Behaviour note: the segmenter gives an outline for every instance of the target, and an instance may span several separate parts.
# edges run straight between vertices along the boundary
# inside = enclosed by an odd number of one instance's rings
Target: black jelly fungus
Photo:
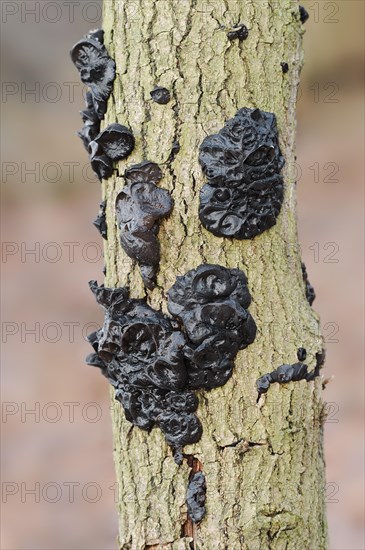
[[[305,361],[307,356],[307,352],[305,348],[300,347],[297,351],[297,357],[299,362]]]
[[[315,291],[313,286],[309,283],[308,276],[305,264],[302,261],[301,265],[302,273],[303,280],[305,284],[305,292],[306,298],[310,306],[312,305],[316,297]]]
[[[301,23],[303,24],[309,19],[309,15],[306,9],[301,5],[299,7],[299,14]]]
[[[204,227],[217,236],[244,239],[252,238],[275,225],[283,201],[284,183],[280,172],[285,162],[279,147],[276,119],[274,114],[254,109],[239,109],[234,118],[230,119],[217,134],[206,137],[200,147],[199,162],[209,182],[203,186],[200,195],[199,217]]]
[[[165,87],[156,86],[150,93],[151,97],[153,101],[159,104],[165,105],[165,104],[169,103],[170,99],[171,99],[171,95],[168,89],[164,88]]]
[[[316,364],[313,371],[308,372],[308,366],[302,362],[305,361],[307,354],[305,348],[298,348],[297,352],[298,362],[293,364],[283,364],[273,371],[264,375],[257,379],[256,384],[258,392],[258,401],[262,394],[267,392],[271,384],[274,383],[284,384],[293,381],[305,380],[309,382],[314,380],[319,375],[321,366],[323,366],[325,358],[325,353],[323,349],[321,352],[316,353]]]
[[[206,483],[204,473],[201,471],[199,471],[194,473],[188,485],[186,500],[188,513],[188,517],[195,523],[199,523],[204,517],[206,513],[205,505],[206,499]]]
[[[101,235],[106,241],[107,237],[107,233],[106,212],[106,201],[104,201],[100,203],[99,211],[97,216],[95,220],[93,221],[93,225],[97,228]]]
[[[144,300],[130,298],[128,288],[110,289],[91,281],[90,287],[98,303],[103,307],[105,316],[103,328],[89,336],[89,340],[95,352],[87,357],[87,363],[99,367],[115,389],[115,397],[123,406],[126,419],[142,429],[149,430],[155,425],[159,426],[163,432],[168,443],[175,448],[199,441],[203,429],[195,413],[198,405],[198,400],[191,390],[186,388],[187,374],[183,351],[186,337],[177,329],[166,315],[149,307]]]
[[[289,67],[288,63],[284,62],[281,62],[282,73],[283,72],[285,74],[289,71]]]
[[[100,155],[94,153],[94,154],[90,155],[91,166],[93,171],[100,181],[103,179],[108,179],[113,173],[113,162],[108,156],[104,155]]]
[[[149,430],[155,425],[160,427],[168,443],[174,450],[175,462],[180,464],[183,458],[182,447],[198,441],[202,434],[202,426],[196,414],[198,399],[193,390],[202,388],[211,389],[224,384],[232,374],[234,359],[239,349],[243,349],[253,342],[257,328],[247,309],[251,301],[245,274],[237,269],[229,269],[216,265],[202,265],[178,279],[168,293],[169,298],[168,305],[170,312],[181,324],[159,311],[154,310],[143,299],[131,299],[127,288],[107,288],[93,281],[89,283],[97,302],[104,310],[104,323],[101,329],[91,334],[88,339],[94,350],[85,360],[88,364],[99,368],[115,389],[115,397],[123,406],[126,419],[142,429]],[[156,181],[160,176],[159,167],[144,163]],[[138,185],[138,175],[141,169],[134,165],[130,172],[133,184]]]
[[[85,149],[88,150],[90,142],[94,140],[100,131],[100,120],[95,111],[91,92],[87,91],[85,97],[86,109],[80,112],[84,125],[82,129],[78,132],[78,136],[82,139]]]
[[[231,31],[227,33],[227,36],[230,41],[237,39],[240,41],[245,41],[248,37],[249,32],[245,24],[240,24]]]
[[[159,188],[156,184],[162,177],[162,173],[158,165],[149,161],[145,161],[128,169],[125,174],[127,184],[118,195],[116,201],[116,213],[117,221],[120,232],[120,241],[123,248],[129,256],[137,261],[140,266],[142,278],[146,287],[150,289],[154,288],[160,259],[160,245],[157,237],[159,220],[168,216],[172,211],[173,203],[170,193],[166,190]]]
[[[103,119],[107,109],[107,101],[111,93],[115,76],[115,62],[110,57],[103,43],[104,39],[104,34],[101,29],[97,29],[90,32],[81,40],[74,45],[70,53],[72,60],[79,72],[82,82],[88,86],[91,92],[94,110],[99,119]]]
[[[89,143],[88,148],[91,165],[95,173],[100,180],[109,178],[113,172],[113,162],[126,158],[133,150],[135,145],[135,140],[133,134],[130,129],[117,123],[113,123],[95,137],[95,139]]]
[[[254,341],[256,334],[256,324],[247,309],[251,302],[251,298],[247,285],[247,278],[242,271],[235,269],[228,269],[218,265],[203,264],[196,269],[190,271],[181,277],[177,277],[177,281],[168,292],[168,311],[182,322],[188,341],[185,347],[185,354],[188,367],[188,383],[190,387],[211,389],[225,384],[232,374],[234,363],[234,359],[239,350],[245,348]]]
[[[96,137],[94,141],[98,144],[99,151],[108,156],[112,161],[116,161],[124,159],[133,151],[135,144],[135,140],[133,134],[130,129],[117,123],[111,124]]]

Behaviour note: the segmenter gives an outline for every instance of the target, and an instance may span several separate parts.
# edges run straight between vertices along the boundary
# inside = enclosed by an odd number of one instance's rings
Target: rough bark
[[[161,262],[157,289],[147,292],[149,304],[166,311],[166,292],[177,276],[205,262],[243,269],[247,275],[253,300],[250,310],[258,326],[256,341],[237,356],[234,374],[224,387],[199,393],[199,414],[204,430],[200,443],[185,448],[184,452],[195,457],[204,471],[207,484],[207,515],[198,527],[187,523],[185,498],[190,468],[187,461],[177,466],[160,430],[156,428],[149,434],[128,423],[119,404],[112,400],[115,459],[119,492],[120,548],[137,550],[148,548],[180,549],[319,550],[326,548],[326,532],[322,436],[323,410],[320,379],[273,385],[256,405],[255,379],[284,363],[295,363],[297,347],[304,346],[308,351],[308,366],[315,367],[315,353],[322,349],[318,318],[306,301],[301,269],[296,220],[295,182],[290,176],[295,157],[295,101],[302,59],[302,26],[298,17],[298,4],[290,0],[275,2],[269,0],[229,2],[225,0],[105,0],[104,5],[104,24],[107,48],[116,61],[117,73],[113,94],[109,101],[106,123],[117,122],[131,126],[138,144],[132,155],[118,166],[121,175],[127,165],[146,159],[159,163],[166,174],[160,185],[172,192],[175,204],[171,217],[163,222],[160,229]],[[255,107],[276,113],[282,151],[286,159],[284,173],[286,186],[284,203],[276,226],[252,240],[240,241],[216,238],[202,227],[198,218],[198,193],[205,181],[198,160],[198,148],[204,137],[219,130],[241,107]],[[121,250],[115,219],[115,197],[124,185],[123,178],[116,177],[104,183],[103,192],[107,201],[108,241],[105,251],[108,287],[130,285],[133,298],[146,295],[137,266]],[[166,107],[150,101],[150,92],[156,84],[171,89],[173,99]],[[251,32],[245,42],[228,41],[226,28],[244,22]],[[182,148],[172,163],[168,160],[175,140]],[[288,62],[290,70],[284,75],[280,63]]]

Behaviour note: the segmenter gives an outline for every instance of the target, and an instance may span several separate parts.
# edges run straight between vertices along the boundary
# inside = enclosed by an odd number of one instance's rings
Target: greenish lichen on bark
[[[323,349],[318,318],[306,301],[296,223],[295,183],[289,176],[294,162],[295,102],[302,59],[301,39],[303,34],[296,1],[244,0],[104,0],[105,43],[116,63],[117,75],[105,123],[118,122],[132,128],[136,139],[136,148],[127,160],[117,164],[121,176],[127,166],[147,159],[159,163],[165,176],[160,185],[171,192],[175,202],[173,213],[160,227],[161,259],[157,287],[147,295],[151,305],[166,312],[166,293],[178,276],[203,263],[218,263],[226,267],[242,269],[247,275],[253,300],[250,309],[259,329],[255,342],[237,356],[234,374],[227,384],[210,392],[199,392],[199,414],[204,430],[201,442],[183,449],[202,463],[207,485],[206,516],[200,525],[186,529],[186,491],[190,469],[186,461],[180,467],[176,465],[160,431],[156,428],[149,434],[127,423],[119,404],[112,400],[115,459],[119,492],[120,548],[137,550],[149,548],[210,550],[214,549],[277,550],[322,550],[326,548],[326,533],[322,431],[323,406],[320,379],[273,385],[256,405],[255,379],[282,364],[295,362],[297,348],[303,345],[308,351],[307,364],[313,369],[315,365],[315,353]],[[198,162],[199,145],[206,136],[216,132],[242,107],[257,108],[276,113],[278,123],[281,149],[286,159],[284,203],[276,225],[253,240],[239,241],[216,238],[201,226],[198,216],[199,191],[205,180]],[[137,266],[123,251],[119,243],[115,217],[115,198],[125,184],[122,177],[114,177],[103,184],[103,193],[107,203],[108,240],[105,250],[108,286],[130,285],[132,298],[146,295]],[[248,27],[250,36],[243,42],[227,40],[227,31],[240,21]],[[171,91],[171,101],[165,106],[151,101],[150,92],[157,84]],[[180,142],[180,151],[172,162],[167,162],[175,141]],[[283,74],[281,64],[288,62],[290,72]]]

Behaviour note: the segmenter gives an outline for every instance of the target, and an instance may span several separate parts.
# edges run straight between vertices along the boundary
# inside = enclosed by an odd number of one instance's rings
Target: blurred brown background
[[[102,318],[86,285],[90,278],[102,279],[102,241],[91,221],[96,215],[101,189],[89,170],[86,153],[75,133],[81,124],[78,112],[83,107],[82,86],[68,56],[69,49],[84,33],[100,24],[100,1],[29,1],[2,1],[3,96],[2,101],[2,263],[3,283],[2,308],[2,550],[70,549],[107,550],[116,548],[117,518],[114,501],[114,478],[108,384],[99,374],[83,364],[90,347],[84,338]],[[306,58],[298,104],[298,164],[297,168],[299,228],[302,254],[317,295],[314,308],[320,313],[328,350],[325,375],[336,378],[326,387],[329,415],[325,428],[328,511],[332,550],[363,550],[363,366],[363,162],[364,150],[363,87],[363,1],[303,2],[309,13],[304,42]]]

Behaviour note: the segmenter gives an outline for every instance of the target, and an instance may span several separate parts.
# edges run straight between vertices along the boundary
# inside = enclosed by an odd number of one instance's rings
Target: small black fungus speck
[[[100,209],[96,219],[93,221],[93,225],[97,228],[101,235],[106,241],[107,239],[107,234],[106,213],[106,201],[104,201],[100,203]]]
[[[178,141],[174,141],[173,143],[169,157],[167,161],[167,163],[172,163],[175,159],[180,150],[180,144]]]
[[[297,351],[297,357],[299,362],[305,361],[307,356],[307,352],[305,348],[300,347]]]
[[[156,86],[150,93],[151,97],[153,101],[159,104],[160,104],[164,105],[170,102],[171,96],[169,90],[163,87]]]
[[[305,264],[302,262],[301,264],[303,280],[305,284],[305,290],[306,298],[310,306],[312,305],[316,297],[315,291],[313,286],[309,283],[308,276]]]
[[[240,25],[236,27],[231,31],[227,33],[227,36],[230,41],[237,39],[240,41],[243,41],[247,39],[249,32],[245,24],[240,24]]]
[[[289,67],[288,63],[284,62],[281,62],[282,73],[283,72],[285,74],[289,71]]]
[[[224,127],[216,134],[206,137],[200,147],[199,162],[209,182],[203,186],[200,193],[199,218],[204,227],[218,237],[242,239],[250,239],[275,225],[280,211],[284,192],[284,184],[281,172],[284,162],[279,145],[275,114],[255,109],[244,108],[239,110],[233,118],[227,121]]]
[[[309,15],[307,11],[304,7],[300,5],[299,8],[300,20],[303,25],[309,18]]]
[[[206,513],[205,505],[206,499],[206,483],[204,473],[201,471],[199,471],[194,473],[188,485],[186,500],[188,512],[188,517],[195,523],[199,523],[204,517]]]
[[[125,172],[125,177],[127,184],[118,195],[116,201],[116,213],[117,221],[120,231],[120,242],[127,255],[138,262],[145,286],[150,289],[154,288],[160,259],[160,247],[157,235],[159,227],[158,222],[170,214],[173,207],[173,201],[169,192],[156,186],[162,177],[162,173],[158,165],[147,160],[137,165],[134,165]]]

